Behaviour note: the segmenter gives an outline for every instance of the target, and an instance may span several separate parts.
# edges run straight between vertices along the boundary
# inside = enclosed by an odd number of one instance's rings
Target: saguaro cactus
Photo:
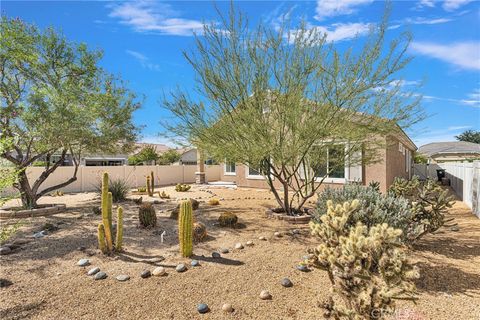
[[[182,256],[187,257],[191,256],[193,252],[193,214],[192,205],[190,201],[183,201],[180,206],[179,219],[179,235],[180,251]]]
[[[117,229],[115,245],[115,249],[116,251],[120,251],[122,250],[123,238],[123,209],[122,207],[118,207],[117,212]]]

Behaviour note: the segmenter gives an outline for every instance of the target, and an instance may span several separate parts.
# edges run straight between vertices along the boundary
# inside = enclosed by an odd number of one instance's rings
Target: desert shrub
[[[150,227],[154,227],[156,226],[157,220],[156,214],[154,206],[150,203],[143,203],[139,208],[139,223],[141,227],[146,228]]]
[[[410,203],[412,214],[412,219],[416,232],[415,239],[420,239],[423,235],[434,232],[444,225],[447,220],[445,215],[454,202],[454,197],[448,195],[448,190],[444,189],[433,181],[429,180],[423,182],[419,181],[418,177],[414,176],[410,181],[402,178],[396,178],[390,187],[388,193],[393,197],[400,199],[407,199]]]
[[[224,226],[233,227],[237,224],[238,220],[238,218],[234,213],[230,212],[224,212],[219,216],[218,221],[220,225],[220,226]]]
[[[316,222],[320,222],[322,216],[326,214],[328,209],[328,200],[332,200],[335,203],[339,203],[350,202],[357,198],[359,204],[356,210],[350,214],[346,223],[348,227],[354,227],[359,221],[368,228],[378,224],[386,223],[392,227],[403,231],[401,236],[402,240],[407,242],[416,237],[416,232],[415,227],[412,221],[413,217],[409,201],[407,199],[399,198],[389,195],[383,195],[371,186],[366,187],[361,185],[353,184],[349,184],[341,188],[326,188],[318,197],[317,206],[313,217]]]
[[[220,203],[220,201],[218,199],[214,198],[210,199],[209,198],[208,204],[211,205],[219,205]]]
[[[55,197],[59,196],[63,196],[64,194],[64,192],[60,190],[57,190],[55,191],[51,193],[50,192],[50,196]]]
[[[21,221],[19,221],[14,224],[9,226],[4,226],[0,227],[0,244],[2,244],[4,243],[14,235],[23,224],[23,222]]]
[[[112,193],[112,201],[114,202],[118,202],[126,200],[130,188],[126,180],[120,179],[109,179],[108,189],[109,190],[107,191]],[[102,182],[100,181],[96,188],[99,193],[101,193],[102,187]]]
[[[193,225],[193,241],[197,243],[203,241],[207,235],[207,233],[206,226],[203,224],[199,222],[195,222]]]
[[[162,199],[170,199],[170,195],[169,195],[164,191],[160,192],[158,192],[159,197]]]
[[[368,186],[374,190],[378,192],[380,192],[380,182],[376,181],[371,181]]]
[[[407,261],[406,248],[402,245],[400,237],[403,230],[393,228],[384,223],[369,227],[359,222],[354,226],[349,224],[350,216],[354,214],[361,205],[360,201],[354,199],[351,203],[347,202],[335,206],[331,200],[327,202],[327,213],[320,217],[321,223],[312,221],[310,225],[313,235],[318,236],[320,243],[318,247],[310,251],[312,257],[307,263],[328,272],[329,278],[332,285],[331,296],[321,305],[325,310],[323,317],[337,319],[384,319],[385,315],[394,313],[395,307],[395,300],[400,299],[415,300],[415,287],[413,280],[418,277],[418,270]]]
[[[139,192],[146,192],[147,191],[146,187],[138,187],[137,190]]]
[[[185,192],[189,190],[190,190],[191,186],[186,184],[177,184],[175,187],[175,191],[180,192]]]
[[[180,204],[178,204],[177,207],[172,210],[170,215],[170,219],[178,219],[178,216],[180,208]],[[198,209],[200,204],[199,201],[196,200],[191,198],[190,201],[192,205],[192,208],[194,211]]]

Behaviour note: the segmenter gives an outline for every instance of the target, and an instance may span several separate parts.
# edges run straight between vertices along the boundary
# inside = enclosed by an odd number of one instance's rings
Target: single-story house
[[[422,146],[418,148],[418,153],[424,155],[429,161],[429,163],[438,163],[447,162],[476,160],[480,159],[480,144],[470,142],[460,141],[455,141],[451,142],[436,142],[427,144]]]
[[[395,177],[411,178],[412,174],[413,159],[413,155],[417,148],[416,146],[406,133],[401,130],[399,135],[391,135],[384,137],[386,148],[379,151],[379,156],[381,160],[371,164],[363,165],[362,164],[350,166],[348,158],[344,160],[343,170],[336,170],[329,175],[323,182],[323,187],[328,186],[334,187],[343,185],[348,182],[358,182],[367,185],[374,180],[380,182],[380,191],[385,192],[392,183]],[[252,168],[245,165],[226,162],[222,164],[223,168],[220,179],[221,181],[232,182],[241,187],[262,188],[269,188],[265,178]],[[328,168],[328,150],[327,153],[327,161],[326,168]],[[279,184],[277,188],[282,188]]]

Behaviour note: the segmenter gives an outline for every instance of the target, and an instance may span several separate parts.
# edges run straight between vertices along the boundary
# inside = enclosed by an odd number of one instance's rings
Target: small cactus
[[[122,207],[118,207],[117,212],[117,229],[116,236],[115,247],[116,251],[122,251],[123,237],[123,209]]]
[[[206,226],[203,224],[199,222],[195,222],[193,225],[193,239],[195,243],[197,243],[203,241],[207,235],[207,233]]]
[[[190,257],[193,252],[193,216],[192,203],[189,201],[183,201],[180,206],[179,219],[179,225],[178,229],[180,248],[181,253],[183,257]]]
[[[224,226],[233,227],[237,224],[238,220],[238,218],[234,213],[230,212],[224,212],[219,216],[218,221],[220,225],[220,226]]]
[[[150,203],[143,203],[139,208],[139,220],[140,226],[144,228],[155,227],[157,222],[157,219],[155,210],[154,206]]]
[[[158,192],[159,197],[162,199],[170,199],[170,196],[164,191],[160,192]]]
[[[175,186],[175,190],[178,192],[188,192],[186,191],[190,190],[191,186],[186,184],[178,184]]]
[[[153,192],[151,184],[151,178],[152,177],[148,176],[146,178],[146,188],[148,196],[153,196]]]
[[[150,174],[151,180],[151,189],[152,195],[153,195],[155,187],[155,182],[154,173],[152,170]]]
[[[215,198],[211,198],[210,200],[209,198],[208,204],[211,205],[219,205],[220,203],[220,201],[219,200]]]

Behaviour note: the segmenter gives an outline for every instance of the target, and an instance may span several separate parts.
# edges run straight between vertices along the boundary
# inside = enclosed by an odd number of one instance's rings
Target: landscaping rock
[[[454,226],[450,228],[450,230],[456,232],[460,230],[458,226]]]
[[[303,265],[298,265],[297,264],[296,269],[303,272],[309,272],[310,270],[307,266]]]
[[[35,233],[34,233],[33,237],[37,239],[40,238],[42,238],[47,235],[47,232],[43,230],[42,231]]]
[[[293,285],[293,284],[290,279],[286,278],[284,278],[283,280],[282,278],[281,285],[284,287],[289,288],[287,287],[292,287]]]
[[[254,245],[253,241],[247,241],[246,244],[248,246],[253,246]]]
[[[234,247],[236,248],[234,249],[242,249],[245,247],[241,244],[243,243],[236,243]]]
[[[143,270],[140,275],[142,279],[143,278],[149,278],[151,276],[151,272],[148,270]]]
[[[197,310],[200,314],[204,314],[208,312],[209,310],[209,308],[207,304],[202,303],[197,305]]]
[[[91,276],[96,274],[96,273],[100,272],[100,268],[99,267],[95,267],[91,269],[87,272],[87,275]]]
[[[192,260],[191,263],[192,266],[195,267],[200,265],[199,261],[197,260]]]
[[[0,246],[0,255],[6,255],[12,253],[12,249],[10,247],[6,246],[2,246],[1,248]]]
[[[185,265],[183,264],[178,264],[175,269],[177,272],[182,273],[180,272],[185,272],[187,269]]]
[[[262,236],[261,235],[258,239],[262,241],[266,241],[267,240],[266,237]]]
[[[94,277],[95,280],[101,280],[107,278],[107,274],[105,272],[101,271],[97,273],[96,273]]]
[[[212,255],[213,258],[220,258],[221,257],[220,253],[216,252],[213,252]]]
[[[158,267],[154,269],[152,273],[155,276],[162,276],[166,274],[166,271],[164,267]]]
[[[78,266],[84,267],[90,265],[90,261],[87,259],[80,259],[77,263]]]
[[[282,237],[282,234],[280,232],[276,232],[275,231],[274,236],[278,238],[281,237]]]
[[[234,311],[234,310],[231,304],[225,303],[224,305],[223,303],[222,309],[225,313],[226,312],[230,313]]]
[[[220,251],[222,254],[226,254],[229,253],[229,249],[227,248],[221,248]]]
[[[130,276],[126,275],[119,275],[115,278],[119,281],[122,282],[128,281],[130,278]]]
[[[268,300],[272,299],[272,297],[270,293],[268,291],[264,290],[262,291],[261,291],[260,295],[260,299],[264,300]]]

